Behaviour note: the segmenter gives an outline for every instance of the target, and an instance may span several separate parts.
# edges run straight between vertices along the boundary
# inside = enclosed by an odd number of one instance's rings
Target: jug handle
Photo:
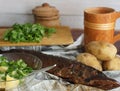
[[[113,40],[113,44],[114,43],[120,40],[120,33],[119,33],[115,35]],[[116,19],[120,18],[120,12],[116,12]]]
[[[120,33],[116,35],[115,35],[113,40],[113,44],[114,43],[120,40]]]

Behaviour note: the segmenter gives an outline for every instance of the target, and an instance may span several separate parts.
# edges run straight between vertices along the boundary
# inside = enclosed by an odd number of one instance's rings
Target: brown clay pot
[[[34,9],[33,10],[34,17],[35,19],[35,23],[39,23],[45,26],[60,26],[59,13],[59,12],[55,7],[51,6],[47,3],[43,3],[45,4],[42,4],[42,6],[38,6]]]
[[[41,25],[48,26],[48,27],[51,26],[60,26],[60,22],[57,18],[57,20],[45,20],[47,21],[43,20],[45,21],[41,20],[36,21],[38,20],[36,20],[35,23],[40,23]]]
[[[59,19],[59,16],[57,14],[56,16],[48,17],[44,17],[34,16],[35,20],[46,20],[44,21],[49,20],[55,20]]]
[[[44,4],[41,5],[43,6],[38,6],[34,9],[33,10],[33,14],[38,16],[45,17],[49,17],[58,15],[59,11],[54,7],[49,5],[48,3],[44,3]]]

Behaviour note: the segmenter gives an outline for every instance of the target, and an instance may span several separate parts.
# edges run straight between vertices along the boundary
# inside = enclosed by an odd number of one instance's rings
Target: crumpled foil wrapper
[[[58,77],[53,75],[46,72],[39,72],[37,75],[37,77],[35,74],[30,77],[25,79],[25,80],[22,84],[17,87],[13,89],[7,91],[104,91],[104,90],[93,87],[83,85],[79,84],[72,84],[63,80],[62,79]],[[82,34],[73,44],[66,46],[28,46],[12,47],[1,47],[0,49],[2,50],[19,49],[23,49],[39,51],[46,54],[51,55],[60,56],[71,59],[76,59],[76,55],[80,53],[82,51],[78,50],[80,51],[77,50],[78,46],[82,44],[83,43],[83,39],[84,35]],[[107,75],[107,76],[116,80],[119,82],[120,82],[120,71],[104,71],[103,73]],[[107,90],[110,91],[120,91],[120,86],[119,88],[111,89],[113,90]]]

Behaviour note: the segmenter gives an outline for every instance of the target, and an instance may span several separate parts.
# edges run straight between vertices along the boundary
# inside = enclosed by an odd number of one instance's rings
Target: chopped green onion
[[[54,33],[57,31],[53,28],[51,28],[45,27],[39,24],[33,24],[27,23],[25,24],[14,24],[12,27],[12,29],[8,29],[5,33],[3,39],[3,40],[17,43],[20,42],[40,42],[43,38],[44,37],[49,37]]]
[[[16,79],[22,80],[20,79],[22,79],[34,70],[32,68],[27,66],[27,65],[22,59],[16,60],[14,60],[8,61],[7,58],[3,57],[5,56],[0,56],[0,67],[7,67],[7,70],[4,71],[6,72],[0,71],[0,79],[5,80],[6,80],[6,76],[8,75]]]

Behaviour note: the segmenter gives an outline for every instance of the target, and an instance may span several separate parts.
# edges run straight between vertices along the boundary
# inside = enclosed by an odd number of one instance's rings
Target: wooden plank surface
[[[67,45],[73,43],[73,38],[69,27],[65,26],[60,26],[62,27],[55,27],[56,29],[56,33],[49,37],[50,38],[44,37],[41,42],[37,43],[35,42],[27,43],[23,42],[17,43],[13,43],[6,41],[5,42],[2,38],[6,30],[7,29],[1,28],[0,31],[0,46],[32,46],[47,45]]]

